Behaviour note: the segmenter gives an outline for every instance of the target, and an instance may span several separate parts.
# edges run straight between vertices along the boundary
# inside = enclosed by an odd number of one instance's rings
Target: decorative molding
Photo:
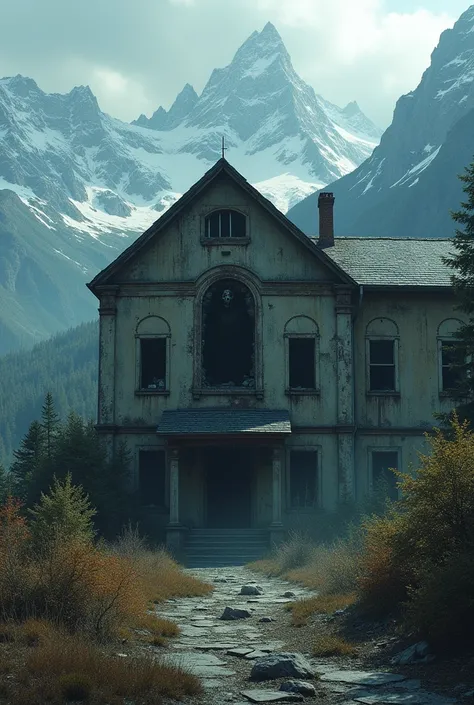
[[[139,281],[121,282],[116,293],[117,298],[160,296],[181,296],[192,297],[196,296],[199,281],[203,276],[199,275],[198,282],[192,281],[179,281],[161,282]],[[269,280],[259,282],[260,291],[262,296],[323,296],[334,297],[334,283],[324,281],[318,282],[299,280]],[[227,273],[222,270],[232,265],[220,265],[213,269],[222,271],[222,278],[227,278]],[[251,270],[243,270],[251,275],[255,276]],[[220,242],[223,247],[229,243]]]

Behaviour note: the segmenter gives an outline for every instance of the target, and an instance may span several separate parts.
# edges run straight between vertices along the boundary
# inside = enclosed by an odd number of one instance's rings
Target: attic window
[[[246,228],[246,216],[237,211],[228,209],[213,212],[206,217],[205,224],[205,237],[211,239],[221,239],[238,238],[242,239],[247,237]]]

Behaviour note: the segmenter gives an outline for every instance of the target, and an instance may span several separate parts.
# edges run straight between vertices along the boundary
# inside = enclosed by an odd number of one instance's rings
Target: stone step
[[[261,558],[267,554],[269,548],[268,531],[259,529],[204,529],[191,529],[186,538],[186,566],[191,567],[224,567],[230,565],[243,565]]]

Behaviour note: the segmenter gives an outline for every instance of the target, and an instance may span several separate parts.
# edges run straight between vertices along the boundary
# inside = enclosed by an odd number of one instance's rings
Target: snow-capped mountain
[[[352,172],[326,187],[336,195],[335,227],[337,235],[356,235],[448,237],[454,234],[454,224],[450,216],[450,210],[457,210],[463,197],[462,185],[457,177],[472,160],[474,153],[474,11],[473,4],[459,19],[452,29],[442,32],[438,45],[432,53],[430,66],[425,72],[418,87],[398,100],[391,125],[384,134],[379,145],[368,159]],[[307,233],[314,233],[317,226],[314,216],[317,197],[316,192],[290,210],[288,216]]]
[[[221,154],[221,137],[226,136],[227,159],[283,211],[332,179],[348,173],[369,156],[379,140],[380,132],[353,102],[342,110],[326,101],[299,78],[278,32],[270,23],[260,32],[255,32],[240,48],[229,66],[214,71],[200,96],[187,84],[168,112],[160,107],[149,120],[144,115],[130,125],[103,113],[89,87],[76,87],[66,95],[44,93],[32,79],[20,76],[0,79],[0,353],[96,316],[95,302],[84,285],[212,166]]]

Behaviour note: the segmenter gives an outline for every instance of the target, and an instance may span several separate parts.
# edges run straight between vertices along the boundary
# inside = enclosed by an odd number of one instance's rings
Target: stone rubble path
[[[159,614],[178,623],[182,633],[170,643],[170,651],[165,657],[167,661],[180,666],[201,678],[204,688],[204,695],[186,701],[191,704],[213,705],[276,702],[303,702],[309,704],[344,705],[450,705],[456,702],[454,698],[441,697],[423,690],[419,681],[409,680],[393,671],[389,673],[379,673],[350,669],[342,669],[340,665],[323,663],[311,658],[309,644],[303,641],[298,652],[309,660],[320,680],[315,680],[316,696],[305,696],[279,691],[282,680],[256,683],[248,679],[255,660],[269,654],[296,650],[285,645],[283,625],[287,624],[288,618],[284,610],[286,604],[312,595],[311,591],[277,578],[268,578],[258,575],[243,567],[191,569],[193,575],[214,586],[214,592],[205,597],[170,600],[158,608]],[[250,611],[251,617],[232,621],[224,621],[220,618],[226,607]],[[262,595],[249,597],[239,594],[243,585],[259,585],[263,590]],[[271,622],[260,622],[261,617],[273,617]],[[290,587],[294,597],[283,597]]]

